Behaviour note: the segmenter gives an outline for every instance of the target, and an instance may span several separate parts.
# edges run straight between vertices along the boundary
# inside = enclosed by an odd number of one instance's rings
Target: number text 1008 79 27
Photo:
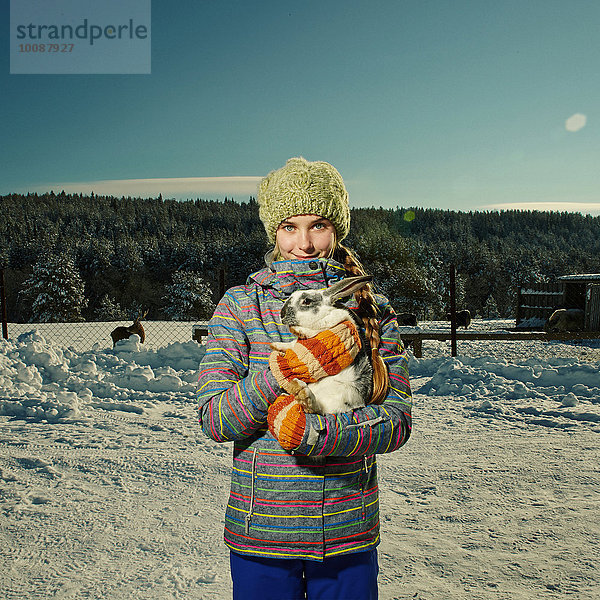
[[[30,53],[44,53],[46,52],[51,53],[66,52],[71,53],[75,45],[76,44],[70,43],[64,43],[60,44],[19,44],[19,52]]]

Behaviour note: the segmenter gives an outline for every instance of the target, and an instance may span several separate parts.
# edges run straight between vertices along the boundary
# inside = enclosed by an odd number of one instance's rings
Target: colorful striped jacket
[[[210,322],[206,353],[201,363],[198,387],[199,421],[206,435],[219,442],[234,441],[231,490],[225,518],[225,542],[232,551],[249,555],[320,560],[326,557],[369,549],[379,544],[379,510],[376,454],[394,451],[408,440],[411,424],[411,398],[407,368],[407,358],[400,339],[394,314],[385,297],[377,296],[381,320],[381,354],[389,369],[390,385],[388,397],[382,405],[374,405],[337,415],[308,414],[306,431],[302,443],[293,454],[283,450],[266,426],[268,407],[282,391],[268,367],[271,341],[290,341],[294,338],[280,320],[280,310],[284,300],[296,289],[326,287],[346,275],[343,266],[329,258],[309,261],[280,261],[250,276],[246,284],[229,290],[219,304]]]

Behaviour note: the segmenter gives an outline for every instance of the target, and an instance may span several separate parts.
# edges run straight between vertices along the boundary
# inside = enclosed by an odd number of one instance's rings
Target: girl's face
[[[334,247],[335,241],[335,228],[329,220],[316,215],[298,215],[286,219],[279,225],[276,235],[276,244],[283,259],[305,259],[325,257],[329,256]]]

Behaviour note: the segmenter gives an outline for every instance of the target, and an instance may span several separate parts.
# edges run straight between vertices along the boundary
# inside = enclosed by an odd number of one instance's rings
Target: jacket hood
[[[295,291],[303,289],[316,289],[328,287],[346,276],[345,266],[330,258],[319,258],[304,260],[287,260],[271,261],[268,253],[265,259],[268,266],[248,276],[247,284],[255,283],[266,289],[270,290],[275,296],[284,298],[289,296]]]

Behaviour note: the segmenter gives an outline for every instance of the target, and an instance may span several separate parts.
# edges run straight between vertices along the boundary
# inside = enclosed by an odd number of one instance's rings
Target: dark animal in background
[[[584,324],[584,310],[572,308],[570,309],[561,309],[555,310],[549,318],[544,328],[546,332],[564,332],[579,331],[583,330]]]
[[[468,328],[471,322],[471,314],[469,310],[465,309],[466,310],[456,311],[456,326],[461,327]],[[449,311],[446,315],[446,320],[451,320],[451,314]]]
[[[418,324],[418,320],[415,314],[409,313],[399,313],[396,318],[399,325],[404,326],[411,326],[416,327]]]
[[[132,325],[126,327],[120,326],[114,329],[111,333],[111,337],[113,341],[113,349],[117,342],[124,339],[128,339],[131,335],[136,334],[140,337],[140,342],[144,344],[145,338],[145,332],[140,320],[145,318],[148,312],[146,310],[142,315],[138,316],[134,321]]]

